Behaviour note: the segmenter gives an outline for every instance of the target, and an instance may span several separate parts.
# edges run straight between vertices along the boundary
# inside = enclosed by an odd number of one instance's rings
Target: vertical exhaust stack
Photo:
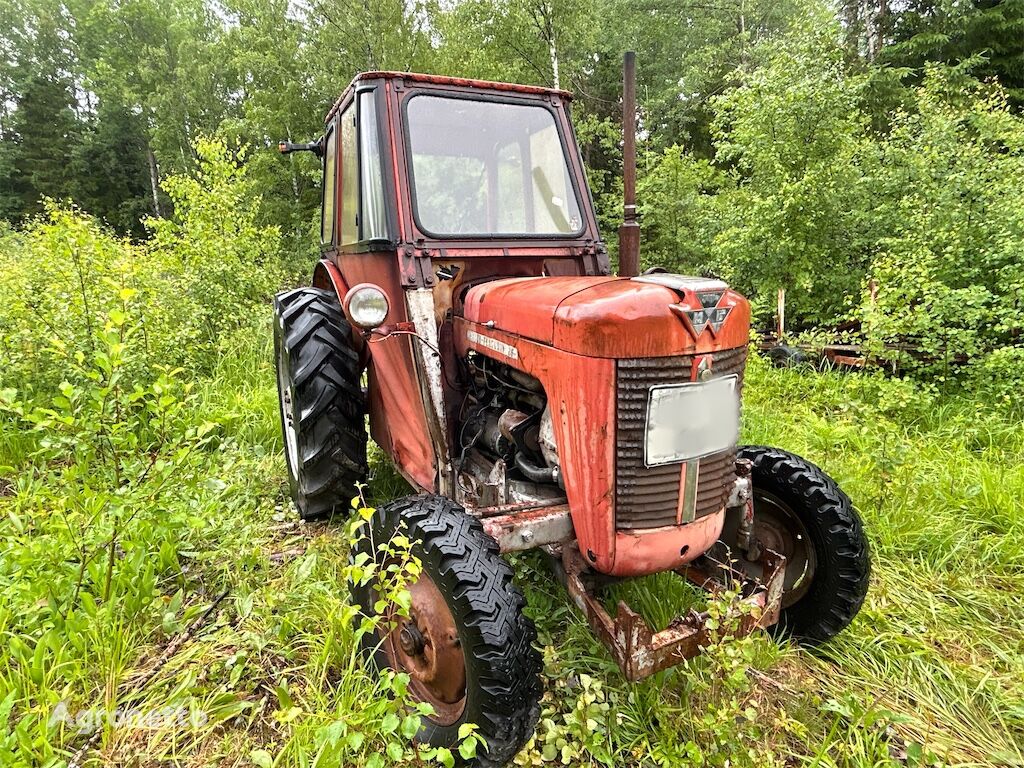
[[[637,214],[636,201],[636,137],[635,52],[627,51],[624,57],[623,84],[623,153],[624,183],[624,220],[619,229],[619,275],[626,277],[636,276],[639,271],[639,247],[640,227]]]

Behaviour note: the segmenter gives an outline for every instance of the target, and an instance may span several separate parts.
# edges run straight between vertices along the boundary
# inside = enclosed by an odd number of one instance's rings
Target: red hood
[[[591,277],[547,277],[502,279],[473,287],[466,296],[464,314],[467,320],[481,324],[493,323],[493,327],[574,353],[595,357],[652,357],[711,351],[745,345],[748,341],[749,305],[741,295],[713,281],[669,275],[656,275],[649,278]],[[686,317],[687,311],[703,309],[698,291],[706,297],[709,290],[721,296],[715,307],[728,309],[728,317],[717,331],[710,326],[696,328]]]

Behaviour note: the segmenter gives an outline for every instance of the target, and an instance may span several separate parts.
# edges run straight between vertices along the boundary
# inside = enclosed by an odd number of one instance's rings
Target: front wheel
[[[484,532],[480,522],[451,500],[423,494],[399,500],[378,508],[369,521],[369,530],[353,544],[353,559],[364,553],[377,567],[377,573],[386,573],[397,554],[388,545],[399,534],[411,543],[411,554],[419,560],[422,569],[418,579],[407,587],[411,603],[407,618],[381,615],[377,633],[364,635],[364,652],[377,666],[406,672],[410,676],[409,693],[415,701],[429,702],[435,714],[424,717],[418,741],[454,749],[459,745],[458,728],[465,723],[475,724],[486,745],[475,764],[500,767],[512,759],[530,738],[539,716],[541,658],[534,646],[537,636],[532,621],[523,614],[524,597],[512,582],[512,569],[500,556],[497,543]],[[364,616],[372,617],[379,597],[373,577],[366,583],[351,583],[352,596]]]
[[[870,570],[869,545],[861,520],[848,497],[826,473],[802,457],[775,448],[760,446],[742,446],[738,458],[751,460],[754,503],[754,536],[758,543],[785,556],[787,561],[782,600],[782,614],[775,630],[810,646],[829,640],[850,624],[862,605],[868,589]]]

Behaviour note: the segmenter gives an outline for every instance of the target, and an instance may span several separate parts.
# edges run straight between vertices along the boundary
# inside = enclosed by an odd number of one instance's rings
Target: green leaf
[[[463,759],[470,760],[476,756],[477,752],[477,740],[474,736],[463,740],[459,745],[458,750]]]
[[[421,723],[420,718],[415,715],[408,715],[402,720],[401,731],[402,735],[409,739],[411,739],[415,737],[419,731]]]
[[[386,751],[390,759],[395,763],[399,763],[402,759],[405,752],[404,748],[400,743],[393,741],[387,743]]]
[[[455,762],[453,753],[448,749],[443,747],[439,747],[435,756],[436,761],[447,768],[454,768]]]
[[[401,722],[398,716],[393,713],[388,713],[383,719],[381,723],[381,729],[382,733],[387,734],[394,733],[398,728]]]

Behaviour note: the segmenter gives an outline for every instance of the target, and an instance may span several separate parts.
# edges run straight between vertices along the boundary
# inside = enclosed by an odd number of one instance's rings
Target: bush
[[[177,207],[174,220],[150,222],[156,236],[150,243],[136,244],[116,236],[80,210],[47,200],[44,214],[21,231],[0,230],[0,348],[5,364],[0,370],[0,537],[5,543],[0,565],[0,630],[9,641],[9,653],[0,656],[0,678],[7,683],[0,704],[0,763],[53,764],[59,747],[75,736],[46,717],[57,706],[86,707],[104,699],[98,663],[112,676],[133,660],[139,645],[180,629],[179,622],[196,614],[195,597],[227,577],[217,560],[196,569],[196,554],[215,549],[225,535],[222,525],[243,498],[252,515],[244,477],[253,471],[221,424],[203,419],[192,381],[214,367],[223,349],[236,347],[238,332],[264,333],[270,295],[282,282],[276,231],[252,224],[257,201],[222,144],[202,142],[197,178],[173,177],[166,182]]]
[[[1024,329],[1024,276],[1019,268],[1024,247],[1024,212],[1018,202],[1024,197],[1024,118],[1010,111],[1002,92],[963,78],[955,71],[931,66],[922,86],[914,91],[912,109],[895,114],[890,135],[879,145],[880,161],[873,184],[879,205],[890,209],[889,230],[880,236],[878,254],[871,265],[870,276],[879,282],[876,302],[866,296],[862,308],[866,334],[881,355],[928,375],[945,374],[961,355],[973,360],[1001,346],[1017,343]],[[909,339],[926,353],[923,360],[883,349],[884,344]]]
[[[124,323],[130,301],[134,333],[122,340],[128,373],[135,377],[160,365],[180,367],[192,375],[209,372],[230,335],[262,323],[270,296],[284,281],[277,229],[256,227],[254,220],[260,201],[247,184],[244,168],[233,163],[224,144],[202,140],[197,147],[200,162],[196,177],[173,176],[164,183],[175,204],[174,219],[148,221],[155,237],[142,245],[118,237],[78,209],[47,201],[45,214],[22,231],[0,232],[0,349],[10,363],[0,370],[0,388],[12,387],[29,395],[51,392],[63,379],[74,375],[74,360],[79,355],[92,362],[99,332],[107,322]]]

